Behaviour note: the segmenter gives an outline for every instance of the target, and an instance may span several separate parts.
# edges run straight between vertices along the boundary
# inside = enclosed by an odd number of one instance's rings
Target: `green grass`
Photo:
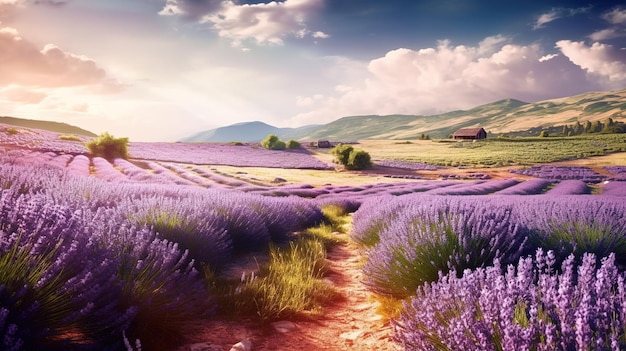
[[[68,141],[77,141],[79,142],[83,140],[79,137],[75,135],[60,135],[59,134],[58,139]]]
[[[218,306],[218,313],[234,318],[253,317],[264,323],[286,318],[301,318],[318,315],[323,312],[323,307],[340,296],[338,291],[323,279],[329,269],[326,254],[327,250],[336,245],[347,242],[348,238],[346,233],[351,218],[340,206],[329,205],[322,208],[327,220],[319,226],[307,229],[294,240],[283,246],[269,244],[269,261],[258,268],[258,273],[245,274],[238,280],[217,277],[211,270],[205,268],[205,277],[211,291],[217,296]]]
[[[460,142],[447,139],[430,142],[421,142],[413,144],[400,144],[396,142],[382,147],[375,147],[382,142],[366,141],[361,142],[370,151],[374,160],[381,159],[420,162],[436,165],[449,166],[461,166],[486,167],[516,165],[530,165],[540,163],[547,163],[605,155],[610,153],[626,151],[626,134],[588,134],[571,137],[548,137],[544,138],[532,137],[500,138],[491,138],[483,140]]]

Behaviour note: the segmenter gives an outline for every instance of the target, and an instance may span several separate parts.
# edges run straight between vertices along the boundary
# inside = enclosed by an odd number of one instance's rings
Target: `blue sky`
[[[205,0],[0,0],[0,115],[60,121],[74,124],[98,133],[106,131],[138,141],[172,141],[202,130],[256,119],[282,128],[329,122],[344,116],[366,114],[431,114],[472,107],[509,97],[531,102],[592,91],[626,89],[626,7],[613,2],[553,1],[388,0],[286,0],[273,2]]]

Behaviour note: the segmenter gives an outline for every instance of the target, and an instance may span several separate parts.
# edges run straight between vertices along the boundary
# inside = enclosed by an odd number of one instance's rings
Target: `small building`
[[[464,128],[457,130],[453,135],[453,139],[466,140],[485,139],[487,138],[487,134],[484,128]]]
[[[320,148],[330,148],[332,147],[331,143],[327,140],[319,140],[317,143],[317,147]]]

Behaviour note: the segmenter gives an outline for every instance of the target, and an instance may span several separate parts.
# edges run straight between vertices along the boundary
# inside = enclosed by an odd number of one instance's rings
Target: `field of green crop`
[[[361,142],[361,147],[371,154],[373,160],[395,160],[426,163],[445,166],[492,167],[516,165],[527,165],[577,159],[588,157],[605,155],[616,152],[626,152],[626,135],[620,134],[590,134],[572,137],[497,138],[473,141],[436,140],[430,141],[377,141],[365,140]]]

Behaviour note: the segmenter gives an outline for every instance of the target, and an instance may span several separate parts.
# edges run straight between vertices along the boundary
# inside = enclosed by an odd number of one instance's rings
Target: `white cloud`
[[[554,9],[548,13],[542,14],[538,17],[533,27],[533,29],[538,29],[542,28],[547,24],[561,17],[560,11]]]
[[[295,124],[321,123],[344,116],[366,114],[433,114],[468,108],[506,98],[514,98],[526,101],[534,101],[571,95],[608,87],[592,77],[588,77],[583,69],[568,60],[567,53],[546,55],[538,45],[511,45],[505,37],[486,38],[477,46],[454,46],[448,41],[441,41],[437,47],[414,50],[403,48],[390,51],[383,57],[370,61],[367,73],[361,79],[344,82],[339,89],[322,97],[299,98],[299,102],[312,104],[313,109],[297,116],[291,121]]]
[[[331,36],[321,31],[317,31],[312,34],[312,36],[315,38],[321,38],[323,39],[328,38]]]
[[[211,23],[219,36],[231,40],[234,47],[241,47],[245,41],[252,41],[259,45],[282,45],[286,36],[292,36],[297,38],[312,37],[317,39],[329,37],[321,31],[310,31],[307,27],[307,20],[312,14],[317,13],[323,4],[323,0],[294,0],[274,1],[267,3],[249,4],[239,5],[230,0],[222,1],[215,0],[200,2],[196,0],[168,0],[165,6],[159,13],[163,15],[177,15],[204,23]]]
[[[542,14],[538,17],[533,26],[535,30],[543,28],[547,24],[561,18],[574,16],[578,14],[587,12],[591,9],[591,5],[587,7],[575,8],[553,8],[549,13]]]
[[[612,10],[604,15],[603,18],[609,22],[609,23],[616,24],[625,24],[626,22],[626,8],[617,7]]]
[[[556,54],[549,54],[544,56],[543,56],[539,58],[539,62],[543,62],[548,61],[560,55]]]
[[[583,42],[575,42],[567,40],[561,40],[555,44],[569,60],[591,74],[608,81],[611,85],[618,86],[623,86],[626,82],[626,51],[615,49],[613,46],[596,42],[589,47]]]
[[[600,30],[593,33],[589,35],[589,38],[595,42],[600,41],[616,38],[623,36],[624,36],[624,33],[619,32],[616,28],[608,28],[606,29]]]

